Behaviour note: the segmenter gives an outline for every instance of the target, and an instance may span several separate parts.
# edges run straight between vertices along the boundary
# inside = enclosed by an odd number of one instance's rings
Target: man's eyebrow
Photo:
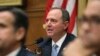
[[[0,26],[5,27],[6,27],[6,24],[0,23]]]
[[[100,16],[96,15],[92,15],[91,17],[95,17],[100,18]]]

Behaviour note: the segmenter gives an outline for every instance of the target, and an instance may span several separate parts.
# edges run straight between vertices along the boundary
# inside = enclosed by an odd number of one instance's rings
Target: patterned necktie
[[[52,52],[51,56],[57,56],[57,51],[58,45],[54,44],[52,47]]]

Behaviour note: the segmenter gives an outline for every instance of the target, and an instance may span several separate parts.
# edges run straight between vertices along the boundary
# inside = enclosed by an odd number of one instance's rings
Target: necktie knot
[[[54,44],[53,47],[57,52],[58,45]]]
[[[50,56],[57,56],[57,51],[58,45],[54,44],[52,47],[52,55]]]

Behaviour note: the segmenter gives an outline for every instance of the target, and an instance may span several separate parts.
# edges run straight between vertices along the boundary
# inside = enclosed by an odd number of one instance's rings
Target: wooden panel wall
[[[26,11],[29,17],[29,23],[30,21],[29,26],[30,24],[28,34],[27,36],[26,45],[29,45],[33,43],[33,40],[35,40],[39,38],[40,36],[44,36],[45,35],[45,31],[42,26],[44,22],[44,16],[45,12],[46,0],[27,0],[26,7]],[[34,47],[33,45],[31,46],[26,46],[31,49],[31,50],[35,48]]]

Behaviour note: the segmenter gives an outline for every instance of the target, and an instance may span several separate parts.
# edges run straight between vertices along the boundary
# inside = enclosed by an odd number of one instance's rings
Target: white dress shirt
[[[67,33],[63,35],[56,43],[52,40],[52,48],[55,43],[58,47],[57,49],[57,53],[58,53],[65,39],[67,35]]]
[[[21,47],[20,47],[16,49],[7,55],[5,56],[17,56],[18,53],[21,49]]]

